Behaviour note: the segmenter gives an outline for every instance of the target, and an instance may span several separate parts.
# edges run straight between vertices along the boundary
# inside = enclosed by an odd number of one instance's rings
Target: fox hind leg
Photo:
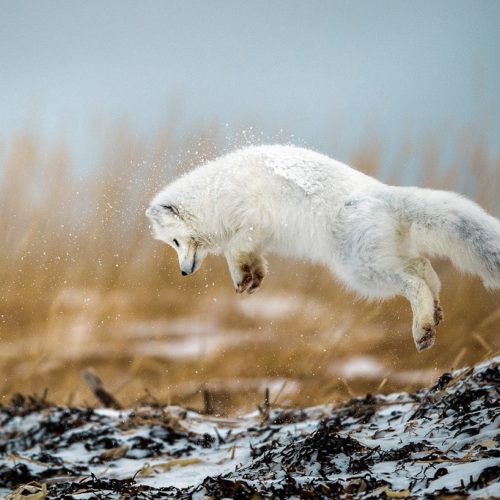
[[[374,200],[367,200],[368,209],[361,213],[347,214],[343,224],[350,229],[339,236],[336,248],[340,258],[332,266],[340,262],[340,274],[345,273],[344,281],[354,288],[369,296],[382,298],[397,295],[403,296],[410,302],[413,314],[412,334],[418,351],[429,349],[435,342],[435,327],[442,319],[442,312],[439,302],[440,281],[429,261],[416,253],[407,229],[402,226],[394,227],[392,215],[387,217],[384,206],[373,205]],[[375,220],[372,215],[376,211],[378,215]]]
[[[404,296],[410,303],[413,312],[412,333],[417,350],[421,351],[431,348],[435,342],[437,317],[436,309],[439,305],[438,293],[439,287],[439,280],[435,279],[429,284],[423,269],[429,272],[425,263],[417,259],[410,258],[403,260],[399,257],[395,259],[388,265],[387,261],[371,261],[368,266],[358,267],[354,273],[352,272],[346,281],[355,289],[362,290],[366,295],[374,297],[388,297],[396,295]],[[435,277],[431,273],[431,278]]]
[[[411,274],[414,274],[425,281],[430,289],[434,300],[434,326],[436,326],[443,321],[444,317],[443,311],[440,304],[439,295],[441,284],[438,276],[428,259],[424,257],[417,257],[419,258],[412,259],[405,270]]]
[[[436,323],[436,308],[434,295],[430,287],[424,278],[407,271],[398,274],[398,279],[400,287],[400,294],[406,297],[409,301],[412,307],[413,317],[412,331],[415,344],[418,351],[422,351],[430,348],[434,345],[436,333],[435,329]]]

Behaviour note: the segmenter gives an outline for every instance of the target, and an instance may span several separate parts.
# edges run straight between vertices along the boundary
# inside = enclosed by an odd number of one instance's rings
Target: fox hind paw
[[[440,302],[436,300],[435,302],[434,300],[434,325],[436,326],[442,322],[444,318],[443,310],[439,303]]]
[[[424,324],[421,328],[420,336],[417,339],[415,336],[415,341],[416,347],[419,352],[429,349],[434,345],[436,337],[436,332],[434,326],[430,324]]]

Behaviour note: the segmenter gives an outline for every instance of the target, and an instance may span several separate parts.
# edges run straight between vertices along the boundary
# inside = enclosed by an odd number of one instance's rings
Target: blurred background
[[[291,143],[321,151],[390,183],[450,189],[466,194],[498,217],[500,213],[500,3],[495,1],[233,1],[108,0],[68,1],[0,0],[0,403],[16,393],[40,393],[47,389],[51,400],[63,404],[96,404],[81,378],[82,370],[93,368],[120,402],[130,406],[143,402],[176,403],[225,415],[255,408],[269,388],[271,402],[283,405],[309,405],[331,402],[371,391],[407,390],[429,384],[443,372],[493,355],[499,348],[500,309],[498,292],[487,292],[477,279],[461,276],[445,262],[434,263],[442,279],[445,322],[439,327],[436,347],[417,354],[411,336],[411,310],[405,299],[369,304],[348,293],[322,268],[271,257],[269,276],[256,296],[235,296],[223,258],[210,258],[194,277],[181,278],[173,251],[152,240],[143,211],[153,194],[176,175],[238,146],[263,143]]]

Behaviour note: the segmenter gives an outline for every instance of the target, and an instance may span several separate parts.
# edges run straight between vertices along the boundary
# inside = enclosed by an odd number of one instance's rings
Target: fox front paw
[[[247,293],[251,294],[258,290],[260,287],[264,278],[265,274],[263,270],[257,267],[252,270],[252,281],[248,289],[247,288]]]
[[[252,275],[251,268],[249,264],[245,264],[240,266],[240,277],[239,281],[235,284],[235,288],[236,292],[241,294],[251,286],[253,280]]]
[[[237,293],[242,293],[246,291],[247,293],[251,294],[258,290],[261,285],[265,275],[264,269],[259,266],[253,266],[249,264],[244,264],[239,267],[240,274],[240,278],[235,285],[235,289]]]

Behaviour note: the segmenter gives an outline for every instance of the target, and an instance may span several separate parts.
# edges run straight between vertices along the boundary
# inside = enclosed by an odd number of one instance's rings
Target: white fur
[[[414,339],[419,350],[431,347],[434,341],[435,327],[443,317],[439,302],[440,281],[425,255],[447,256],[460,269],[480,276],[487,287],[500,288],[500,221],[489,215],[476,204],[452,192],[389,186],[326,156],[302,148],[276,145],[250,147],[233,152],[195,169],[171,183],[153,199],[147,214],[151,220],[155,237],[176,248],[182,273],[188,275],[198,269],[207,253],[224,253],[236,290],[252,292],[259,287],[266,270],[264,255],[268,252],[308,259],[325,265],[350,288],[367,297],[380,298],[403,295],[410,301],[414,315],[413,328]]]

